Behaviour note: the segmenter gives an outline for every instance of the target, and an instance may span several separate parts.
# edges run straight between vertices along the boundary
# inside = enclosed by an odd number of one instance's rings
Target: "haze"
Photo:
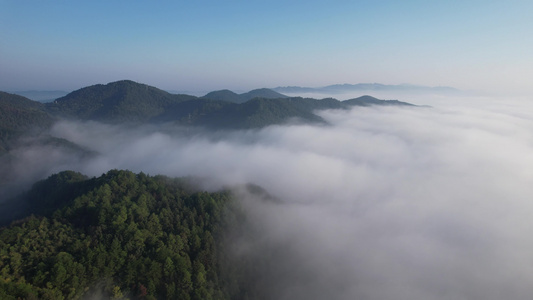
[[[533,41],[530,37],[533,26],[533,1],[460,1],[446,2],[424,1],[287,1],[160,1],[154,2],[106,1],[51,1],[0,1],[0,35],[2,42],[0,49],[0,91],[61,90],[69,91],[93,84],[129,79],[169,90],[207,92],[219,89],[246,91],[256,88],[294,85],[315,87],[341,83],[417,84],[431,86],[450,86],[464,90],[486,91],[505,93],[527,93],[532,91],[530,81],[533,76]]]

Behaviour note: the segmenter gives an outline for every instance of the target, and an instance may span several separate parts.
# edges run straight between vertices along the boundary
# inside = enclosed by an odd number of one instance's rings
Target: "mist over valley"
[[[17,211],[6,212],[11,197],[30,188],[34,182],[68,169],[88,176],[87,186],[119,178],[166,184],[163,179],[142,177],[159,175],[191,179],[196,190],[212,193],[229,190],[243,213],[237,227],[225,227],[223,246],[224,261],[219,264],[202,263],[202,268],[217,268],[218,277],[206,274],[209,282],[226,283],[227,292],[216,294],[214,288],[205,292],[240,299],[480,299],[529,299],[533,273],[528,264],[533,240],[528,233],[530,225],[533,159],[533,117],[528,99],[500,99],[483,97],[413,96],[401,101],[383,101],[369,96],[346,101],[292,97],[243,99],[242,94],[223,92],[224,99],[169,94],[149,86],[125,81],[76,91],[45,106],[3,94],[4,111],[40,121],[29,127],[11,126],[4,136],[4,152],[1,157],[3,217],[14,217]],[[191,284],[199,290],[203,283],[195,276],[202,273],[195,261],[202,261],[191,243],[189,255],[193,266]],[[109,289],[115,285],[132,298],[139,297],[143,290],[138,284],[132,289],[121,283],[117,272]],[[91,198],[80,189],[72,199],[64,198],[62,217],[69,221],[69,204]],[[148,287],[148,294],[162,298],[173,290]],[[118,226],[114,211],[109,209],[109,226]],[[83,178],[67,175],[69,182],[85,182]],[[128,170],[138,175],[115,173],[109,170]],[[194,294],[197,289],[183,289],[198,297],[208,294]],[[225,275],[232,277],[233,281],[223,281]]]

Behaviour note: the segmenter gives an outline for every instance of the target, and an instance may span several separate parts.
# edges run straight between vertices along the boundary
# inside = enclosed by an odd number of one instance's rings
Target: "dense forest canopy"
[[[10,149],[10,142],[18,138],[27,132],[36,129],[43,130],[49,128],[55,120],[44,110],[44,105],[38,102],[30,100],[24,97],[18,95],[0,92],[0,154]]]
[[[221,265],[229,260],[224,250],[224,230],[229,226],[235,226],[243,216],[228,192],[209,193],[196,190],[188,180],[138,174],[127,171],[113,170],[97,178],[90,178],[72,171],[61,172],[35,184],[22,200],[30,204],[32,215],[0,229],[0,299],[79,299],[83,296],[98,295],[103,298],[126,299],[247,299],[248,292],[238,284],[239,275],[228,267],[223,271]]]

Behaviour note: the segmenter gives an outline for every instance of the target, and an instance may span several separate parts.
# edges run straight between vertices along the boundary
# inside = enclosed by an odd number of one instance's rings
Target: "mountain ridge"
[[[283,86],[272,88],[272,90],[281,93],[328,93],[337,94],[350,92],[373,91],[407,92],[424,93],[447,94],[454,94],[461,93],[462,91],[452,87],[444,86],[426,86],[405,84],[393,85],[389,85],[377,83],[366,83],[350,84],[344,83],[346,84],[336,84],[320,87]]]
[[[202,97],[207,99],[227,101],[235,103],[243,103],[250,100],[254,98],[267,98],[271,99],[284,98],[288,98],[288,96],[282,94],[275,91],[271,89],[265,88],[258,88],[245,93],[239,94],[227,89],[215,91],[209,93]]]
[[[50,114],[60,117],[114,123],[132,122],[137,123],[152,123],[171,122],[179,125],[207,127],[213,129],[258,128],[297,119],[304,122],[324,122],[314,112],[314,110],[337,108],[346,108],[356,105],[410,105],[404,102],[381,100],[368,96],[357,100],[341,101],[335,99],[319,100],[311,98],[289,97],[266,88],[252,90],[246,93],[238,94],[228,90],[220,90],[209,93],[202,97],[179,94],[172,94],[154,87],[128,80],[109,83],[105,85],[100,84],[81,88],[51,103],[46,103],[45,107]]]
[[[315,114],[315,110],[332,109],[345,109],[355,106],[380,105],[412,105],[395,100],[382,100],[368,96],[342,101],[333,98],[319,99],[286,96],[265,88],[257,89],[241,94],[226,90],[216,91],[201,97],[182,94],[172,94],[152,86],[128,80],[122,80],[105,84],[97,84],[81,88],[48,103],[41,103],[22,96],[3,92],[0,93],[0,154],[9,150],[11,140],[29,132],[33,129],[45,130],[58,120],[62,119],[84,121],[95,121],[114,124],[122,124],[171,123],[175,125],[203,127],[213,130],[236,129],[249,129],[290,122],[317,123],[325,123],[323,119]]]

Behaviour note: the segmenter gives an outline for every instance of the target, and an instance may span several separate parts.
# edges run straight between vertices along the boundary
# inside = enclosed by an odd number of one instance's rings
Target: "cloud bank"
[[[258,286],[271,299],[466,299],[529,299],[533,282],[533,237],[530,233],[533,223],[533,115],[526,102],[490,101],[486,99],[467,102],[441,99],[431,108],[378,107],[358,108],[348,111],[325,111],[320,113],[332,126],[272,126],[260,130],[223,132],[214,134],[155,128],[129,128],[92,123],[60,123],[50,132],[54,136],[70,140],[99,154],[82,159],[54,148],[26,149],[15,155],[18,159],[13,165],[24,174],[32,164],[34,173],[42,176],[69,168],[95,177],[113,168],[173,176],[194,176],[206,178],[206,189],[251,182],[260,185],[281,202],[260,201],[243,191],[240,196],[254,234],[243,237],[233,245],[236,257],[260,260],[269,255],[269,264],[257,264]]]

